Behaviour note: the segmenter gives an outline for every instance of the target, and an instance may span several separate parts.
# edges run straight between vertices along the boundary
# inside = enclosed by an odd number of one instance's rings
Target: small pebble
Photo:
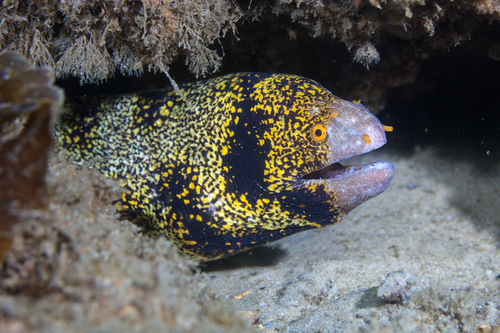
[[[402,270],[400,270],[389,273],[383,280],[381,284],[378,289],[377,296],[385,302],[394,303],[400,303],[409,298],[412,294],[412,288],[416,285],[416,281],[412,274],[406,272]]]

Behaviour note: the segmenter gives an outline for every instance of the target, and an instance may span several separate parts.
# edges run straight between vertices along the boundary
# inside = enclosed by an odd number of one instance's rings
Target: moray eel
[[[205,260],[211,260],[239,253],[302,231],[336,224],[358,205],[384,191],[395,173],[392,163],[380,161],[358,166],[342,166],[341,160],[379,148],[386,143],[385,126],[361,104],[348,102],[338,98],[313,80],[293,75],[258,73],[239,73],[179,86],[184,97],[171,90],[153,91],[121,96],[87,97],[70,105],[70,109],[55,128],[55,137],[59,147],[64,147],[74,163],[89,165],[109,177],[122,180],[127,190],[116,204],[121,215],[142,227],[144,232],[152,237],[165,236],[179,247],[180,251]]]

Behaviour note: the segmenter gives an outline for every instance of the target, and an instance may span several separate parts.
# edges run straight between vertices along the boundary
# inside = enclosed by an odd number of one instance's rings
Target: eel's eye
[[[325,141],[327,137],[327,131],[325,126],[321,123],[317,123],[312,126],[310,133],[313,140],[319,143],[321,143]]]

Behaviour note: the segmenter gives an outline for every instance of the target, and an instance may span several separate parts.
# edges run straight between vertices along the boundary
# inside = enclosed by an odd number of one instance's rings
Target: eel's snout
[[[362,104],[357,104],[342,100],[336,100],[331,106],[333,116],[331,118],[328,125],[328,129],[330,148],[330,154],[329,158],[331,163],[339,162],[348,158],[369,152],[382,146],[387,142],[385,132],[388,128],[381,124],[379,120],[367,109]]]
[[[350,211],[365,201],[378,195],[387,189],[395,173],[394,167],[391,163],[383,161],[372,162],[362,165],[344,166],[339,162],[347,158],[367,153],[384,145],[387,141],[385,132],[393,129],[384,125],[367,109],[363,105],[342,100],[336,100],[331,105],[333,115],[329,121],[328,128],[330,151],[329,156],[331,164],[304,177],[306,179],[327,179],[327,190],[335,192],[336,204],[343,207],[346,211]]]

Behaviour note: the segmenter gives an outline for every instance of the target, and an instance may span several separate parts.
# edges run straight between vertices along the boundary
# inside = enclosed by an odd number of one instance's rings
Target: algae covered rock
[[[63,98],[62,90],[53,86],[54,78],[52,70],[45,68],[36,69],[28,64],[26,60],[16,53],[7,52],[0,55],[0,217],[0,261],[3,256],[3,252],[9,247],[11,238],[10,227],[16,222],[16,212],[23,208],[42,208],[45,204],[45,193],[44,180],[47,164],[47,155],[52,146],[50,128]]]

